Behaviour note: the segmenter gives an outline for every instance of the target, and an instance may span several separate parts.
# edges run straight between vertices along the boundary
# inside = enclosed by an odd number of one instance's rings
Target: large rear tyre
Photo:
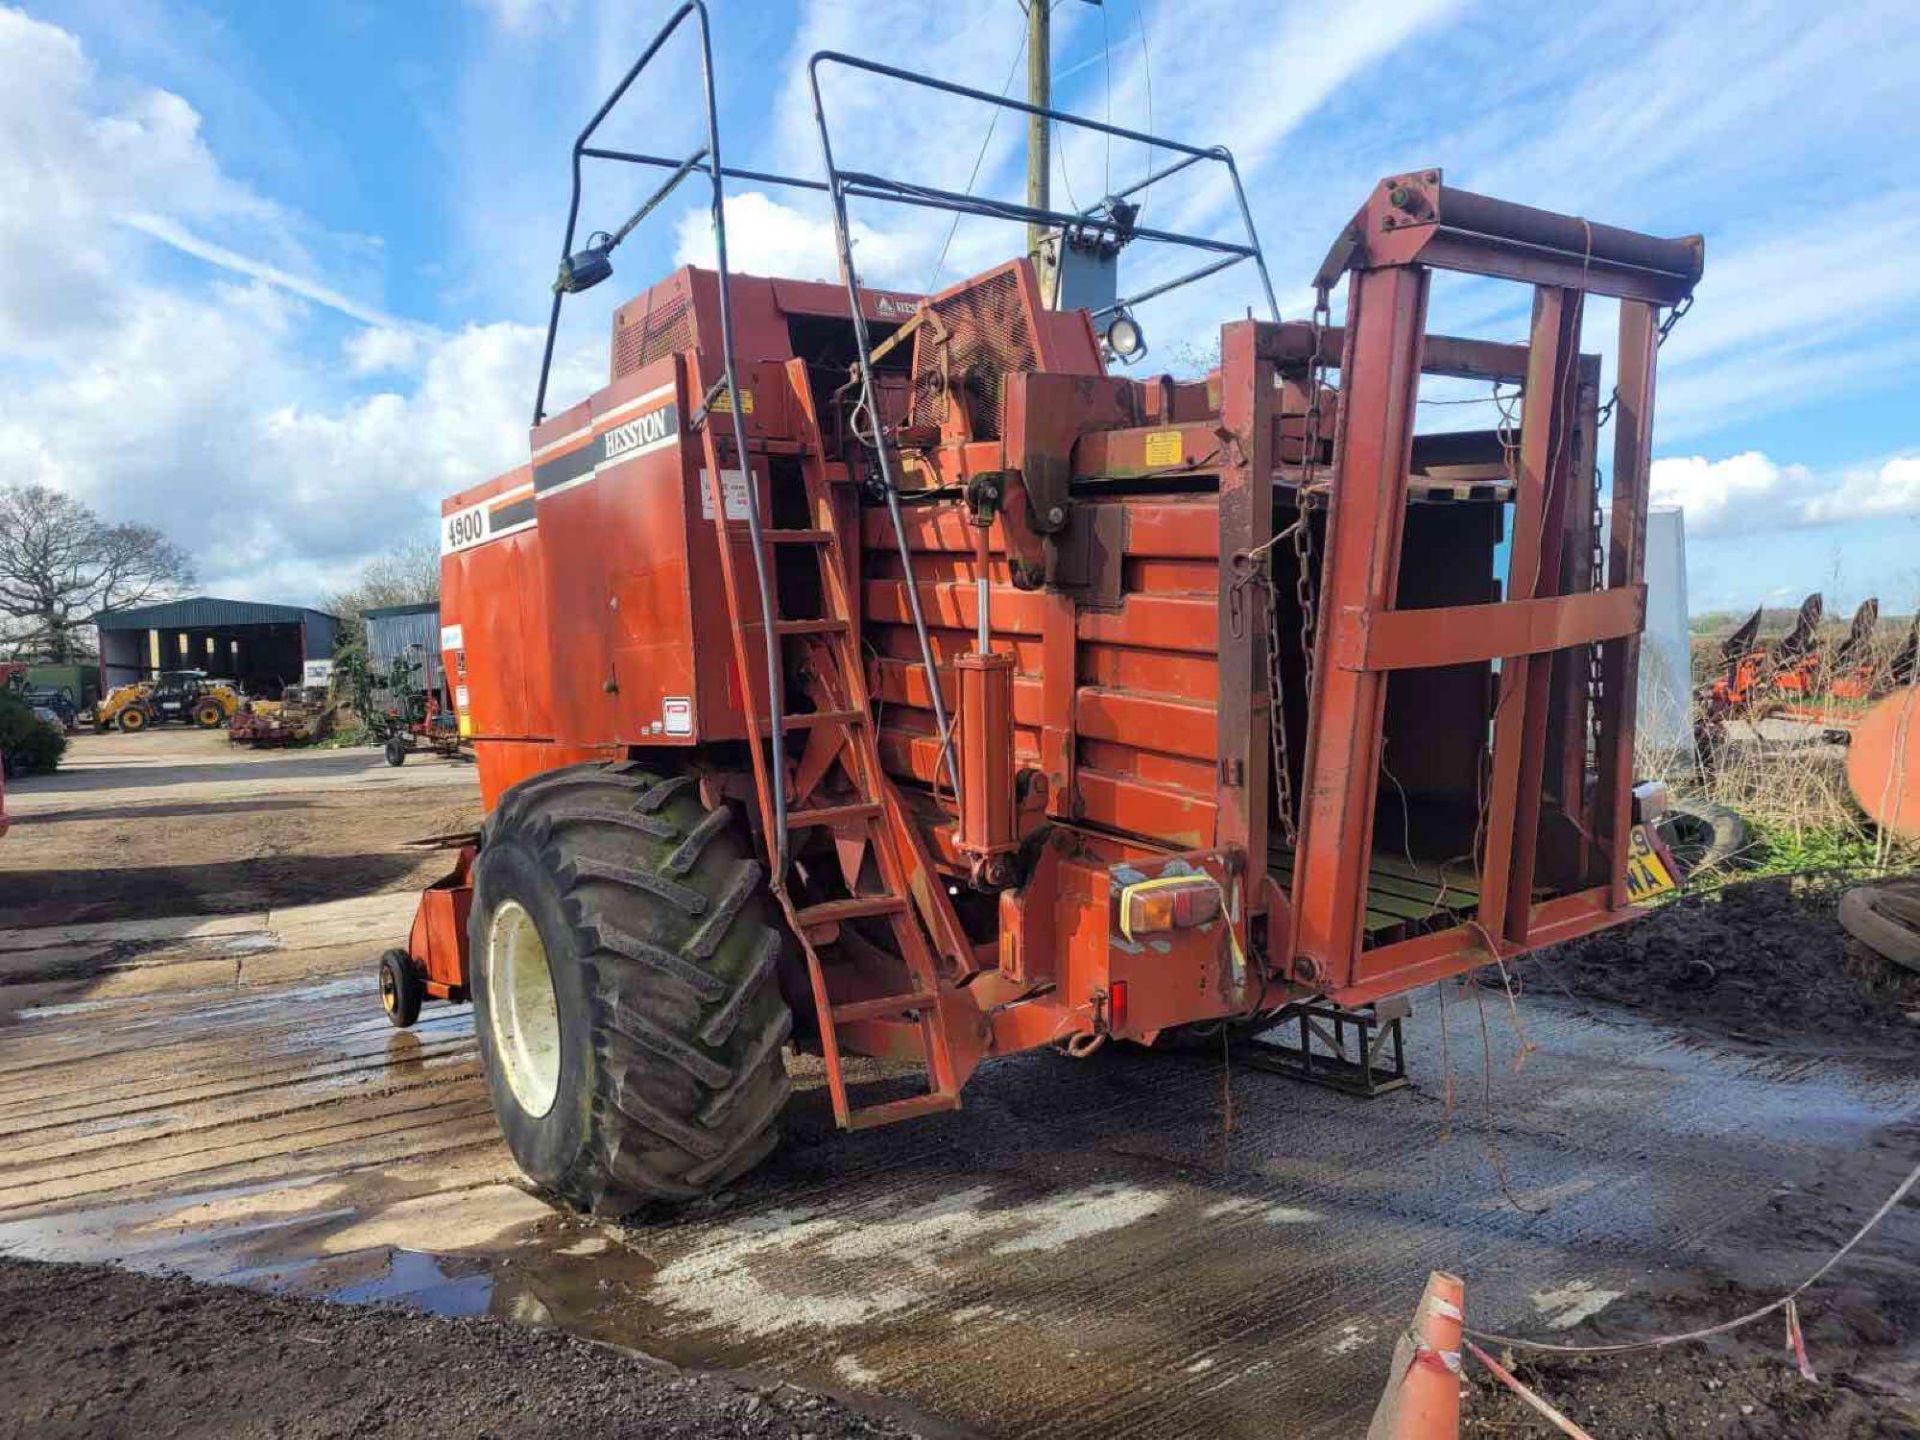
[[[218,700],[209,698],[196,703],[191,715],[196,726],[203,729],[216,729],[226,724],[228,719],[225,709]]]
[[[710,1192],[755,1167],[777,1144],[777,1119],[790,1093],[782,1052],[793,1022],[776,980],[780,936],[768,923],[762,868],[746,857],[726,806],[705,810],[692,780],[666,778],[629,761],[548,771],[508,790],[486,825],[476,866],[469,934],[477,1038],[496,1116],[516,1163],[536,1183],[574,1206],[617,1217],[648,1201],[685,1201]]]

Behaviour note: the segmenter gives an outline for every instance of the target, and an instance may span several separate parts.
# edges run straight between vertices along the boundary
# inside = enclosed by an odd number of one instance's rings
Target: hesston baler
[[[722,165],[709,84],[706,146],[684,161],[595,148],[593,132],[678,24],[701,8],[684,6],[575,144],[575,199],[554,302],[604,277],[625,228],[574,250],[582,158],[653,165],[671,172],[642,215],[691,172],[711,182],[717,268],[679,270],[614,315],[611,383],[560,414],[535,413],[530,461],[443,506],[443,649],[490,815],[381,968],[387,1008],[406,1024],[426,997],[474,1001],[483,1062],[505,1137],[527,1175],[569,1201],[609,1211],[706,1192],[756,1165],[774,1146],[789,1043],[820,1053],[837,1120],[852,1129],[954,1108],[982,1061],[1049,1045],[1073,1053],[1229,1025],[1244,1036],[1307,1012],[1369,1028],[1384,997],[1619,921],[1657,868],[1634,810],[1631,764],[1654,371],[1662,308],[1685,303],[1702,271],[1699,239],[1661,240],[1455,190],[1433,169],[1391,177],[1370,194],[1319,270],[1314,318],[1225,324],[1218,370],[1202,381],[1110,376],[1088,312],[1048,309],[1027,257],[927,298],[862,287],[846,240],[849,198],[887,198],[1054,226],[1076,242],[1191,245],[1265,269],[1244,203],[1245,243],[1145,229],[1124,194],[1081,216],[1011,206],[835,167],[821,78],[839,68],[1052,115],[842,55],[812,61],[826,181],[737,172]],[[732,175],[826,192],[837,226],[845,287],[730,275],[720,194]],[[1533,286],[1528,344],[1427,335],[1426,300],[1436,270]],[[1518,433],[1415,434],[1419,385],[1435,374],[1524,386]],[[1586,295],[1620,299],[1609,550],[1598,554],[1599,360],[1578,350]],[[845,1075],[852,1054],[913,1062],[925,1090],[875,1101]],[[1212,164],[1240,188],[1228,154],[1061,115],[1058,122],[1154,143],[1172,171]],[[1330,296],[1345,285],[1345,326],[1330,324]],[[1495,554],[1510,535],[1504,599]]]

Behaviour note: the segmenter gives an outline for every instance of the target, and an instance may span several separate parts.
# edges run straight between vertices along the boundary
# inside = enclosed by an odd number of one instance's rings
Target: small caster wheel
[[[401,1029],[410,1028],[418,1019],[424,996],[424,988],[408,951],[396,948],[384,952],[379,963],[379,989],[382,1006],[393,1025]]]
[[[405,742],[397,737],[387,739],[384,750],[387,765],[398,768],[404,764],[408,753],[408,747]]]

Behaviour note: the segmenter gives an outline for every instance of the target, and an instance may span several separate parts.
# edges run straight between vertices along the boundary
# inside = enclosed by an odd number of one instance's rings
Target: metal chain
[[[1662,346],[1679,320],[1691,310],[1695,296],[1690,293],[1681,298],[1669,311],[1659,327],[1656,340],[1656,349]],[[1618,403],[1620,394],[1617,384],[1606,404],[1598,412],[1596,427],[1596,441],[1598,432],[1611,420]]]
[[[1605,695],[1603,645],[1597,642],[1588,646],[1588,736],[1593,766],[1597,768],[1601,762],[1602,731],[1601,716]],[[1596,465],[1592,496],[1590,589],[1597,592],[1606,588],[1606,547],[1602,540],[1604,515],[1601,499],[1604,477]],[[1661,322],[1656,337],[1656,350],[1662,347],[1680,319],[1691,310],[1694,297],[1690,292],[1675,304]],[[1612,418],[1621,395],[1617,384],[1606,404],[1598,411],[1592,440],[1597,450],[1599,433]]]
[[[1325,333],[1330,321],[1329,287],[1324,284],[1317,287],[1311,323],[1312,349],[1309,364],[1309,381],[1306,414],[1306,442],[1296,499],[1299,521],[1294,531],[1293,546],[1297,562],[1296,595],[1300,611],[1300,636],[1307,698],[1310,704],[1313,692],[1316,615],[1312,533],[1308,518],[1308,504],[1317,486],[1326,357],[1322,354]]]
[[[1320,430],[1326,362],[1321,350],[1330,319],[1330,286],[1317,286],[1312,316],[1304,445],[1300,479],[1296,491],[1296,517],[1289,529],[1296,566],[1295,593],[1300,616],[1299,636],[1302,658],[1303,690],[1310,715],[1314,686],[1314,654],[1316,619],[1313,540],[1307,501],[1318,480]],[[1297,821],[1290,769],[1277,608],[1277,580],[1273,567],[1273,548],[1266,551],[1266,596],[1268,639],[1269,719],[1281,826],[1290,847],[1297,846]]]
[[[1601,714],[1604,691],[1603,646],[1597,642],[1588,646],[1588,727],[1593,766],[1599,767],[1601,753]],[[1600,495],[1604,477],[1596,466],[1592,503],[1590,575],[1590,589],[1595,592],[1605,589],[1605,546],[1602,539],[1604,516]]]
[[[1269,697],[1269,726],[1273,758],[1273,776],[1277,794],[1280,824],[1290,850],[1297,847],[1297,833],[1294,815],[1295,808],[1289,762],[1289,750],[1283,704],[1284,688],[1281,666],[1275,578],[1273,571],[1273,549],[1265,552],[1263,585],[1266,620],[1266,654]]]

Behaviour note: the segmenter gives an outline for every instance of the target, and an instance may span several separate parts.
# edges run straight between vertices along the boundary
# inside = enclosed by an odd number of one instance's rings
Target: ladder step
[[[776,529],[762,530],[763,538],[770,543],[790,545],[826,545],[833,539],[833,532],[826,529]]]
[[[795,912],[795,922],[799,928],[810,929],[855,918],[903,913],[908,907],[904,897],[897,895],[873,895],[852,897],[804,907]]]
[[[854,1110],[849,1113],[846,1127],[850,1130],[860,1130],[933,1113],[958,1110],[960,1105],[959,1095],[935,1092]]]
[[[849,628],[847,620],[838,618],[806,618],[802,619],[784,619],[775,621],[775,633],[780,636],[822,634],[844,632]]]
[[[782,729],[803,729],[831,725],[849,725],[865,721],[869,718],[866,711],[855,709],[785,714],[782,718]],[[758,724],[762,734],[768,733],[771,724],[767,717],[759,717]]]
[[[790,811],[786,817],[789,831],[815,826],[830,826],[856,820],[877,819],[885,809],[879,802],[866,802]]]
[[[835,1024],[895,1015],[905,1011],[937,1005],[938,995],[932,992],[919,992],[886,996],[834,1006],[830,1012]]]

